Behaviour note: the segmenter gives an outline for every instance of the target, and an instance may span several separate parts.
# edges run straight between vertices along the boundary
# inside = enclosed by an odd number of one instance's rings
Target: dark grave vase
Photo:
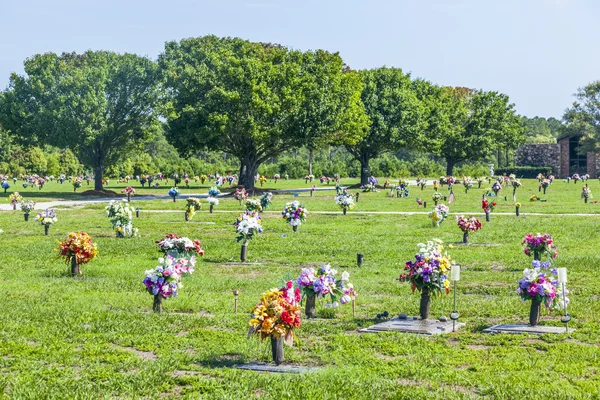
[[[516,207],[516,216],[519,216],[520,214],[520,207]]]
[[[541,261],[540,252],[538,251],[534,251],[534,260]]]
[[[547,188],[544,187],[543,189],[543,193],[545,196]]]
[[[81,275],[81,271],[80,266],[77,262],[77,261],[76,257],[72,257],[71,260],[71,274],[73,277]]]
[[[240,258],[241,262],[245,262],[247,258],[247,250],[248,246],[247,243],[246,243],[241,246],[241,254]]]
[[[346,215],[347,211],[347,209],[345,208],[343,208],[343,215]]]
[[[297,230],[298,226],[296,225],[294,225],[293,228],[293,232],[297,232]]]
[[[423,288],[421,293],[420,304],[420,311],[419,309],[420,315],[422,320],[426,320],[428,318],[430,310],[430,306],[431,298],[429,288]]]
[[[29,213],[25,213],[24,216],[24,220],[27,222],[29,219]]]
[[[213,206],[211,203],[209,210],[210,213],[213,213]]]
[[[486,222],[490,222],[490,212],[486,211],[485,215],[486,219]]]
[[[314,318],[316,315],[316,295],[306,296],[305,313],[307,317],[308,318]]]
[[[49,233],[49,225],[44,225],[45,235],[48,235]]]
[[[161,313],[162,311],[162,295],[158,294],[156,294],[155,296],[154,294],[153,307],[153,311],[156,313]]]
[[[536,326],[539,324],[541,305],[542,302],[536,298],[532,298],[530,309],[529,320],[530,326]]]
[[[468,231],[464,231],[463,234],[463,242],[464,244],[468,244],[469,242],[469,233]]]
[[[284,359],[283,338],[275,338],[271,337],[271,345],[273,362],[277,365],[278,365],[282,364]]]
[[[357,253],[357,266],[360,267],[363,265],[364,257],[364,255],[359,253],[358,255]]]
[[[186,222],[189,221],[189,213],[187,212],[185,212],[185,220]]]

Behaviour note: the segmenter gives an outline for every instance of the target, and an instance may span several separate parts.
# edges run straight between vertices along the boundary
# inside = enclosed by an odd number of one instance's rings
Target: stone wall
[[[564,178],[569,174],[570,170],[569,165],[570,150],[569,137],[565,137],[558,141],[560,148],[560,169],[556,176],[560,178]]]
[[[525,144],[516,150],[514,160],[516,166],[549,166],[553,168],[553,173],[558,176],[560,176],[561,162],[561,150],[559,144],[553,144]],[[567,168],[568,170],[568,139],[567,141]]]

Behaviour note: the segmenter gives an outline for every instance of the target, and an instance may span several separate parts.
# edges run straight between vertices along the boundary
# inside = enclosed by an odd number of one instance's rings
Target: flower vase
[[[173,198],[173,202],[176,202],[176,196],[171,197]]]
[[[247,258],[247,249],[248,245],[249,244],[245,243],[241,246],[241,254],[240,258],[241,262],[245,262]]]
[[[11,204],[13,205],[13,210],[16,211],[16,203]]]
[[[546,193],[546,189],[548,188],[543,188],[543,193],[545,196]]]
[[[213,206],[211,203],[209,210],[210,213],[213,213]]]
[[[490,222],[490,212],[488,211],[485,212],[486,222]]]
[[[426,320],[428,318],[430,310],[430,302],[431,300],[429,288],[424,287],[422,290],[421,294],[420,303],[420,311],[419,309],[420,315],[422,320]]]
[[[153,311],[156,313],[161,313],[162,311],[162,296],[161,294],[157,294],[155,295],[154,296],[153,307]]]
[[[534,251],[534,260],[539,261],[541,261],[540,252],[538,251]]]
[[[468,231],[464,231],[463,234],[463,242],[464,244],[468,244],[469,242],[469,233]]]
[[[296,225],[294,225],[293,228],[293,232],[297,232],[297,230],[298,226]]]
[[[311,295],[306,297],[305,312],[307,318],[314,318],[316,315],[316,295]]]
[[[588,197],[585,197],[584,199],[584,203],[586,203],[587,205],[588,201]]]
[[[185,215],[185,221],[188,222],[189,220],[189,214],[186,210]]]
[[[80,266],[77,262],[77,261],[76,257],[72,257],[71,260],[71,274],[72,276],[76,276],[81,275],[81,271]]]
[[[538,192],[541,192],[542,188],[541,184],[538,188]]]
[[[516,207],[516,216],[519,216],[520,214],[520,207]]]
[[[483,182],[478,182],[478,189],[482,188],[481,187],[481,183]]]
[[[436,199],[434,202],[435,207],[436,206],[438,205],[438,201]]]
[[[531,300],[531,304],[529,318],[530,326],[536,326],[539,324],[540,314],[541,304],[543,303],[536,297]]]
[[[347,211],[347,209],[345,208],[343,208],[343,215],[346,215]]]
[[[24,216],[24,220],[27,222],[29,219],[29,213],[25,213]]]
[[[136,209],[136,218],[139,218],[140,216],[140,210],[138,209]]]
[[[131,200],[131,195],[129,194],[127,194],[127,201],[130,202]]]
[[[49,225],[44,225],[45,236],[46,235],[50,234],[49,233]]]
[[[271,342],[272,354],[273,362],[277,365],[281,365],[279,364],[283,363],[284,358],[283,339],[284,338],[275,338],[271,337]]]

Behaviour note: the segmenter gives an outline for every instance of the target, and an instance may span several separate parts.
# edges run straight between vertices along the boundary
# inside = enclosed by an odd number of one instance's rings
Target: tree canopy
[[[106,167],[121,160],[133,148],[140,145],[151,129],[157,125],[157,108],[160,99],[157,81],[157,65],[149,59],[131,54],[120,54],[103,51],[89,51],[83,54],[65,53],[58,55],[51,53],[37,55],[25,60],[25,76],[12,74],[8,88],[0,100],[0,116],[2,124],[9,130],[17,142],[28,145],[47,144],[74,150],[82,162],[93,169],[95,177],[95,189],[102,189],[103,172]]]
[[[581,135],[580,146],[580,151],[584,152],[591,151],[600,151],[600,81],[595,81],[579,89],[575,95],[576,100],[569,109],[567,109],[563,117],[565,124],[565,132],[570,134]]]
[[[166,116],[168,121],[167,137],[181,153],[188,154],[204,148],[229,152],[240,160],[240,183],[248,189],[254,188],[254,176],[261,163],[288,150],[308,144],[316,145],[326,142],[349,143],[362,136],[366,122],[360,102],[360,83],[356,74],[348,73],[339,55],[320,51],[303,53],[272,44],[250,42],[235,38],[221,38],[207,36],[166,43],[165,51],[159,58],[169,96]]]

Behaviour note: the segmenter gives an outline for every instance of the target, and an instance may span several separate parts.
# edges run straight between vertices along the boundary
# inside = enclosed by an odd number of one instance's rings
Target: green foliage
[[[575,96],[576,99],[571,108],[567,109],[563,117],[565,124],[565,128],[564,132],[571,135],[581,135],[580,146],[580,151],[583,153],[590,151],[600,151],[600,81],[595,81],[579,89]]]
[[[547,176],[553,173],[552,167],[549,166],[545,167],[521,166],[515,166],[511,167],[501,168],[495,170],[495,174],[500,175],[507,174],[505,175],[515,174],[519,178],[534,178],[540,173],[544,174]]]
[[[25,76],[13,75],[0,103],[0,121],[13,134],[17,141],[24,144],[39,143],[74,149],[83,163],[94,170],[97,190],[102,188],[102,177],[104,168],[125,158],[132,149],[141,145],[156,122],[156,109],[159,99],[156,64],[149,59],[130,54],[120,54],[103,51],[88,51],[82,54],[64,53],[59,56],[52,53],[37,55],[25,60]]]
[[[563,132],[563,124],[558,120],[552,117],[547,119],[545,118],[537,116],[533,118],[522,117],[524,132],[526,143],[534,143],[538,144],[549,143],[556,143],[556,138],[560,136]]]

